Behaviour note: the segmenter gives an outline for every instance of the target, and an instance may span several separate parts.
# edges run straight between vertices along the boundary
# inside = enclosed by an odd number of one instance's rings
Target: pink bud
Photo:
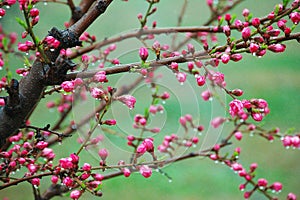
[[[261,121],[263,118],[262,114],[260,113],[251,113],[252,118],[256,121]]]
[[[248,9],[244,9],[242,13],[242,14],[244,17],[248,17],[250,12]]]
[[[245,41],[249,39],[251,35],[251,29],[248,27],[244,27],[246,28],[243,28],[242,32],[242,36]]]
[[[104,149],[100,149],[98,152],[99,157],[100,156],[103,161],[105,161],[107,157],[109,154],[107,150],[108,149],[102,148]]]
[[[204,101],[208,101],[211,97],[212,95],[210,91],[208,90],[206,90],[202,92],[201,95]]]
[[[231,57],[227,54],[223,54],[221,57],[221,61],[225,64],[227,64],[229,62],[230,58]]]
[[[129,177],[131,175],[131,171],[127,168],[124,168],[123,171],[123,173],[125,177]]]
[[[230,21],[232,18],[230,14],[225,14],[225,17],[224,17],[226,21]]]
[[[61,85],[62,89],[66,92],[70,92],[74,90],[75,86],[74,82],[72,81],[64,81]]]
[[[134,97],[130,95],[123,95],[116,98],[116,99],[125,104],[129,109],[133,109],[135,105],[136,101],[135,97]]]
[[[202,86],[206,83],[205,76],[197,76],[196,79],[198,86]]]
[[[33,17],[37,17],[39,14],[39,10],[36,8],[32,8],[30,11],[30,16]]]
[[[110,126],[115,125],[116,125],[116,120],[114,119],[109,119],[107,120],[106,120],[102,123],[108,125]]]
[[[211,122],[212,127],[217,128],[226,121],[226,118],[221,117],[218,117],[214,118]]]
[[[258,166],[257,163],[252,163],[250,166],[250,170],[251,172],[255,171]]]
[[[142,165],[140,168],[140,172],[145,178],[149,178],[152,174],[152,169],[150,168],[146,165]]]
[[[287,196],[287,200],[297,200],[297,196],[295,194],[291,193],[290,192]]]
[[[260,19],[258,18],[253,18],[252,21],[252,25],[255,27],[259,27],[260,23]]]
[[[260,187],[267,187],[268,182],[267,181],[266,179],[260,178],[262,179],[258,179],[257,185]]]
[[[176,75],[177,80],[181,83],[185,82],[186,80],[186,74],[183,72],[178,72]]]
[[[0,8],[0,17],[2,17],[6,14],[6,10],[2,8]]]
[[[71,187],[73,184],[73,180],[69,177],[65,177],[63,180],[63,185],[64,183],[67,187]]]
[[[230,59],[234,61],[234,62],[238,62],[239,61],[243,58],[241,54],[234,54],[230,56]]]
[[[237,131],[237,133],[236,131],[234,135],[236,139],[240,141],[241,140],[243,136],[241,132]]]
[[[144,47],[141,47],[139,50],[139,55],[142,61],[146,61],[148,57],[149,53],[148,55],[148,49]]]
[[[254,53],[258,51],[259,49],[259,45],[254,43],[250,43],[249,49],[251,53]]]
[[[289,16],[292,22],[296,25],[299,23],[300,19],[300,13],[296,12],[292,12]]]
[[[81,192],[78,190],[73,190],[70,194],[70,198],[75,199],[73,200],[78,200],[81,195]]]
[[[38,178],[33,178],[31,181],[32,184],[36,186],[39,186],[40,184],[40,179]]]
[[[104,71],[100,71],[98,72],[94,75],[93,80],[95,80],[95,81],[103,83],[104,82],[108,82],[106,75],[106,72]]]
[[[282,184],[279,182],[274,182],[270,187],[271,189],[277,192],[280,192],[282,189]]]
[[[84,163],[83,167],[81,168],[85,171],[90,171],[91,169],[91,165],[88,163]]]
[[[269,45],[268,50],[269,50],[276,53],[284,52],[286,47],[284,44],[271,44],[273,45]]]
[[[1,97],[0,102],[0,106],[4,106],[5,104],[4,98],[3,100]]]
[[[173,70],[178,71],[178,63],[176,62],[172,62],[171,65],[170,65]]]

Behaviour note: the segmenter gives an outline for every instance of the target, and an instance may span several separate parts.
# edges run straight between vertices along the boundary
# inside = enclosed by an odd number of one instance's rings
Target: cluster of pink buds
[[[104,71],[100,71],[96,73],[93,78],[94,81],[102,83],[107,82],[108,82],[106,75],[106,72]]]
[[[25,76],[29,73],[30,69],[31,68],[18,68],[20,69],[16,69],[16,73],[20,75],[21,76]]]
[[[90,43],[92,43],[96,41],[96,36],[95,35],[91,35],[87,32],[85,32],[80,36],[79,40]]]
[[[57,49],[59,47],[60,43],[60,41],[56,39],[52,36],[48,36],[42,41],[45,43],[52,49]]]
[[[153,152],[154,150],[153,138],[146,138],[137,148],[136,152],[138,157],[142,156],[145,152]]]
[[[300,148],[300,139],[299,135],[293,135],[295,136],[287,135],[282,138],[282,142],[284,147],[288,148],[292,147],[293,148]]]
[[[219,72],[210,71],[210,74],[209,72],[207,78],[215,85],[217,85],[221,87],[225,87],[226,85],[225,78],[223,73]]]
[[[31,19],[32,17],[31,25],[33,26],[37,24],[39,20],[39,10],[36,8],[32,8],[29,12]]]
[[[34,43],[30,41],[26,41],[25,43],[18,43],[18,50],[24,52],[28,52],[30,50],[35,50],[35,46]]]
[[[56,107],[58,112],[61,113],[62,113],[69,109],[71,105],[72,104],[74,99],[73,100],[73,95],[71,94],[67,95],[61,95],[61,98],[57,101],[51,101],[47,102],[47,104],[46,105],[48,109],[53,108],[55,108]]]
[[[145,178],[149,178],[152,174],[152,169],[147,165],[143,165],[139,167],[139,170],[143,177],[144,176]]]
[[[81,86],[83,84],[83,80],[81,78],[77,78],[74,80],[68,81],[64,81],[61,85],[62,89],[66,92],[73,92],[74,90],[77,86]]]
[[[232,117],[236,117],[236,116],[243,120],[247,120],[249,115],[256,121],[261,121],[265,115],[266,115],[270,112],[267,102],[263,99],[259,99],[243,100],[241,101],[237,99],[235,99],[229,103],[229,113],[230,113]]]
[[[8,83],[7,82],[7,78],[6,77],[2,77],[0,80],[0,91],[4,89],[6,88],[4,87],[6,87]]]
[[[135,105],[136,101],[135,97],[134,97],[130,95],[124,95],[116,97],[116,101],[117,100],[121,102],[125,105],[130,109],[133,109]]]

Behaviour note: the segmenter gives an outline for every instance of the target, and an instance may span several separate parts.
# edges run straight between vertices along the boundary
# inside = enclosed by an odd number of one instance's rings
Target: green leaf
[[[279,4],[277,4],[274,11],[275,16],[277,16],[279,12],[280,8]]]
[[[7,77],[9,83],[12,79],[13,75],[11,71],[7,71]]]
[[[283,0],[283,6],[286,7],[290,1],[291,0]]]
[[[27,26],[24,20],[23,20],[18,17],[15,18],[18,23],[26,30],[27,30]]]
[[[4,37],[2,41],[3,46],[5,50],[7,50],[8,42],[8,41],[7,37]]]
[[[141,67],[146,69],[150,67],[150,63],[144,62],[142,62],[141,65]]]
[[[222,25],[223,21],[224,23],[224,18],[222,16],[219,22],[219,25]]]
[[[150,109],[146,108],[145,107],[144,116],[148,116],[149,114],[149,110]]]
[[[236,14],[232,14],[232,19],[230,21],[231,24],[233,24],[237,16]]]

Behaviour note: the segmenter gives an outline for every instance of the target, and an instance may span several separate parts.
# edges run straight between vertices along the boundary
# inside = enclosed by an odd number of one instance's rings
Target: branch
[[[39,102],[46,86],[56,84],[63,82],[63,78],[69,69],[73,68],[73,63],[69,60],[59,57],[60,50],[63,48],[69,48],[80,45],[79,38],[83,31],[89,27],[95,19],[103,13],[112,0],[98,0],[92,8],[76,23],[67,30],[60,31],[53,27],[48,34],[60,41],[60,46],[55,51],[45,50],[45,56],[49,59],[50,63],[48,64],[42,61],[38,57],[34,62],[28,75],[21,79],[20,83],[14,80],[9,90],[10,95],[6,98],[8,103],[0,109],[0,149],[2,149],[6,142],[7,138],[14,134],[18,131],[19,127],[23,126],[30,115],[34,110],[36,106]]]

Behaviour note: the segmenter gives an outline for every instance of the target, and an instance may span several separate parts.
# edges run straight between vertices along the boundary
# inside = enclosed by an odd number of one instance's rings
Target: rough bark
[[[92,6],[85,15],[82,16],[76,23],[66,30],[57,30],[56,28],[52,28],[48,35],[50,35],[60,41],[60,46],[54,51],[47,50],[45,53],[51,62],[49,63],[42,62],[39,58],[35,60],[28,75],[22,78],[20,82],[13,80],[8,89],[9,96],[5,98],[6,105],[0,109],[0,148],[1,150],[10,136],[18,132],[19,128],[23,126],[30,115],[34,110],[36,106],[39,102],[42,94],[46,86],[59,84],[63,81],[68,70],[72,68],[75,65],[70,60],[60,57],[59,53],[61,49],[69,48],[80,45],[79,36],[95,21],[97,17],[104,13],[106,9],[113,0],[97,0]]]

